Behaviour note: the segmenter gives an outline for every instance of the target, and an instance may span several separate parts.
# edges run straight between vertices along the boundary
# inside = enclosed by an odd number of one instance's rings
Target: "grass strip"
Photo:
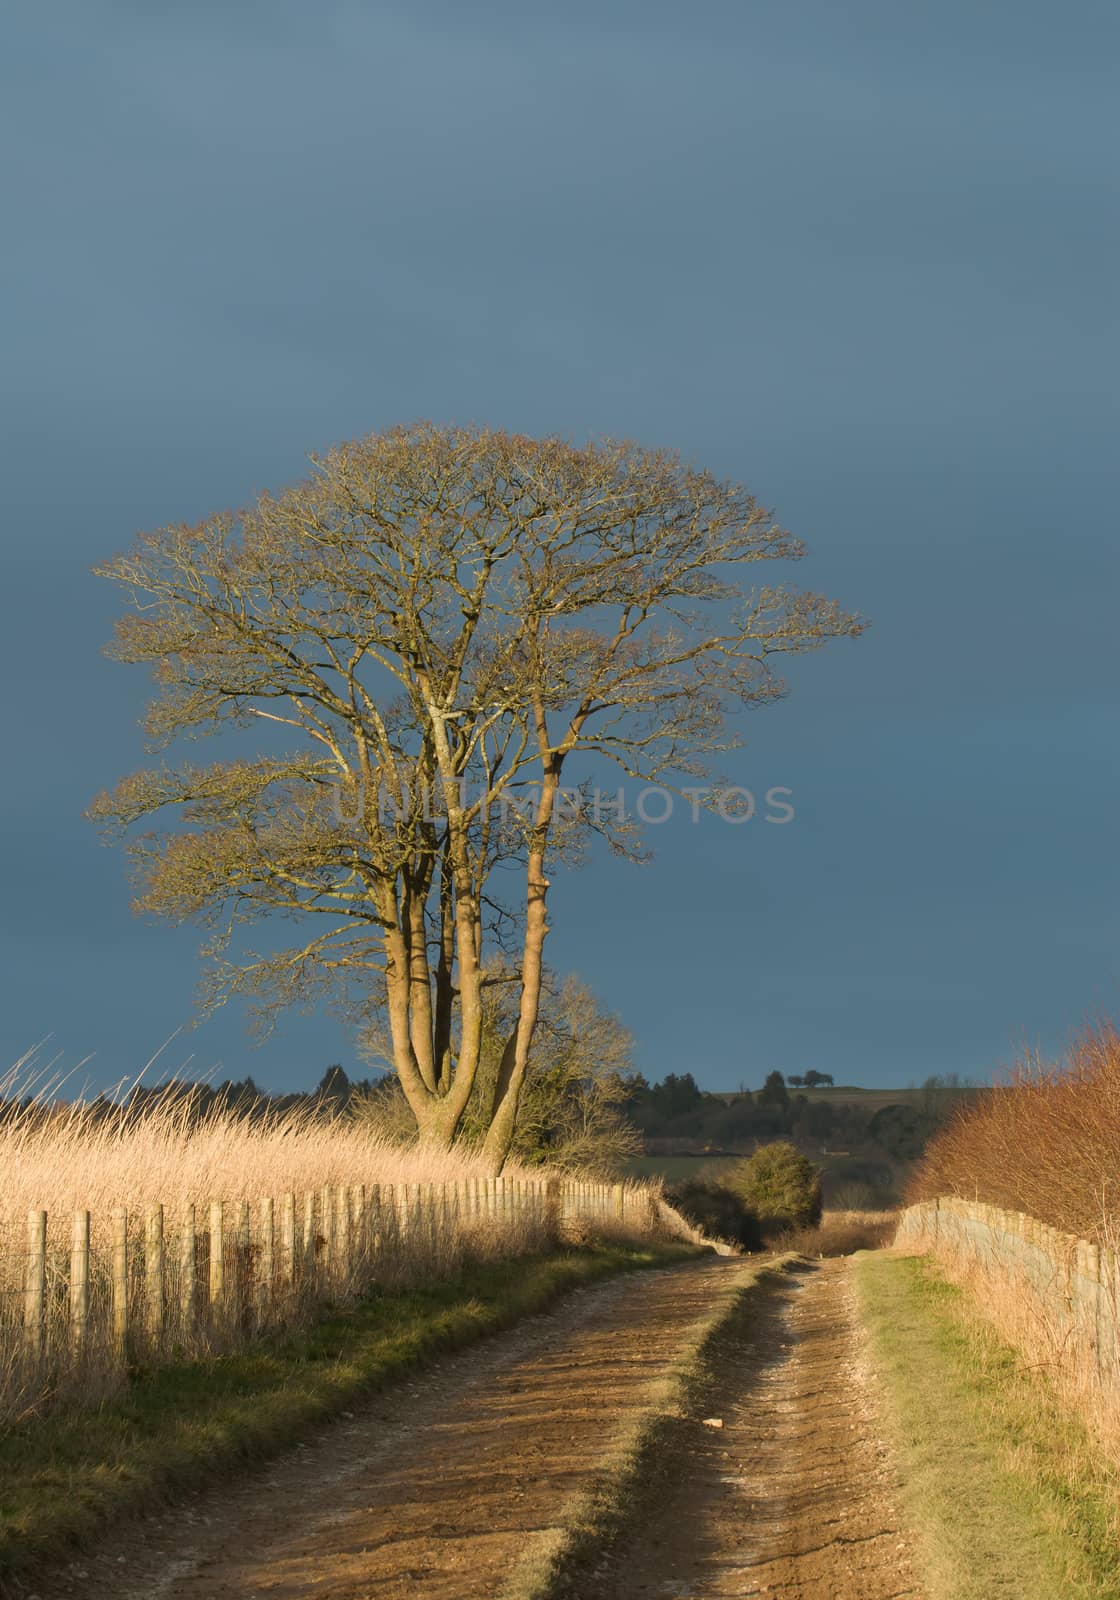
[[[983,1322],[965,1294],[945,1280],[930,1261],[879,1252],[856,1257],[856,1281],[876,1363],[884,1379],[903,1480],[903,1501],[922,1543],[930,1600],[1022,1600],[1116,1600],[1120,1595],[1120,1546],[1117,1541],[1117,1477],[1083,1423],[1062,1406],[1045,1377],[1031,1368]]]
[[[657,1385],[645,1409],[612,1445],[591,1486],[560,1508],[556,1526],[538,1534],[506,1582],[499,1600],[564,1600],[589,1594],[587,1583],[604,1549],[639,1525],[647,1509],[688,1448],[689,1434],[721,1376],[716,1355],[726,1340],[736,1342],[749,1334],[761,1293],[776,1285],[787,1267],[801,1258],[791,1254],[761,1263],[715,1293],[708,1314],[693,1325],[686,1349]]]
[[[636,1249],[603,1246],[469,1265],[454,1279],[411,1290],[372,1295],[305,1328],[262,1337],[244,1350],[226,1356],[134,1374],[128,1387],[97,1408],[57,1411],[10,1432],[0,1442],[0,1583],[60,1558],[110,1524],[285,1447],[362,1396],[413,1371],[443,1353],[472,1343],[546,1307],[566,1292],[622,1271],[654,1267],[698,1256],[692,1247],[659,1246]]]

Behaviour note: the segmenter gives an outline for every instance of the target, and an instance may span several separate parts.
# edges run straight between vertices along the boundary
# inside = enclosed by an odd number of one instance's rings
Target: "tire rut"
[[[706,1428],[698,1418],[686,1428],[681,1456],[668,1464],[671,1481],[653,1489],[637,1528],[605,1555],[584,1593],[588,1600],[691,1600],[695,1597],[770,1596],[801,1600],[916,1600],[924,1593],[914,1565],[915,1541],[899,1517],[896,1476],[880,1423],[878,1392],[858,1318],[847,1264],[839,1259],[808,1268],[786,1279],[767,1296],[746,1337],[740,1329],[718,1339],[712,1353],[719,1376],[704,1405],[724,1423],[720,1428]]]

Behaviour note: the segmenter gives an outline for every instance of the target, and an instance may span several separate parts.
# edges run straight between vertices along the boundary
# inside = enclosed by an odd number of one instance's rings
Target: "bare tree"
[[[395,1070],[423,1138],[445,1145],[455,1138],[477,1077],[482,1043],[485,953],[493,945],[516,955],[517,1009],[495,1080],[485,1151],[497,1171],[509,1150],[540,1002],[549,864],[595,829],[629,852],[628,824],[599,815],[585,781],[595,763],[612,762],[631,777],[672,784],[706,773],[712,756],[732,746],[728,715],[782,694],[774,658],[859,633],[864,624],[827,599],[778,585],[742,586],[740,569],[801,555],[801,545],[743,490],[670,456],[607,440],[584,447],[497,432],[415,425],[314,456],[308,480],[239,512],[154,532],[97,570],[120,584],[131,602],[111,649],[120,660],[150,664],[157,684],[146,725],[153,745],[256,723],[281,731],[291,744],[284,753],[139,771],[93,802],[94,817],[124,827],[169,809],[180,821],[135,841],[140,911],[209,924],[207,1005],[240,993],[268,1020],[277,1007],[332,994],[351,1016],[385,1015]],[[278,913],[304,922],[310,937],[291,948],[254,953],[240,947],[244,926]],[[566,806],[561,780],[579,756],[585,785]]]
[[[561,982],[545,972],[529,1066],[518,1101],[511,1155],[524,1164],[546,1162],[567,1168],[614,1172],[630,1157],[641,1152],[642,1136],[626,1116],[633,1039],[617,1017],[603,1008],[588,987],[571,974]],[[475,1085],[460,1126],[460,1139],[482,1146],[488,1131],[495,1084],[506,1042],[517,1020],[518,998],[515,968],[505,962],[484,988],[483,1046]],[[382,1081],[356,1103],[355,1114],[377,1132],[407,1143],[416,1137],[416,1121],[395,1076]],[[391,1042],[376,1025],[363,1034],[363,1050],[376,1065],[392,1064]]]

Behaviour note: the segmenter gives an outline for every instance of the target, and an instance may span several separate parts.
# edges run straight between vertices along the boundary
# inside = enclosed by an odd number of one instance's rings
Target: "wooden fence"
[[[911,1206],[901,1213],[895,1244],[934,1256],[958,1279],[984,1294],[983,1308],[1017,1346],[1037,1360],[1086,1384],[1120,1394],[1120,1264],[1116,1251],[1062,1232],[1032,1217],[952,1196]]]
[[[11,1226],[0,1235],[0,1415],[16,1416],[94,1375],[102,1379],[134,1362],[150,1363],[231,1348],[259,1330],[289,1324],[318,1302],[343,1303],[378,1283],[392,1286],[446,1275],[466,1253],[514,1254],[564,1235],[620,1229],[680,1231],[654,1191],[643,1185],[576,1181],[472,1178],[448,1184],[352,1185],[250,1201],[220,1198],[172,1217],[158,1204],[139,1212],[117,1209],[105,1218],[80,1209],[65,1217],[30,1211],[22,1244]]]

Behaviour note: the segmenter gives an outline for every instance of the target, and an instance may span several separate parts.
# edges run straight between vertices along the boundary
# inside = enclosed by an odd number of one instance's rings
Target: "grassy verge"
[[[896,1430],[907,1512],[922,1541],[931,1600],[989,1600],[1001,1596],[1039,1600],[1115,1600],[1120,1594],[1120,1544],[1117,1539],[1117,1478],[1082,1424],[1061,1406],[1043,1376],[1031,1370],[977,1316],[960,1290],[948,1284],[928,1261],[879,1253],[856,1258],[857,1283],[876,1361],[886,1383],[890,1417]]]
[[[672,1481],[688,1445],[695,1417],[704,1413],[705,1403],[742,1338],[748,1334],[762,1293],[775,1284],[795,1257],[787,1256],[758,1265],[715,1294],[708,1314],[693,1327],[689,1345],[658,1385],[642,1415],[614,1445],[591,1487],[560,1509],[556,1527],[536,1537],[502,1589],[501,1600],[574,1600],[591,1592],[588,1586],[603,1549],[639,1525],[666,1482]]]
[[[549,1305],[562,1293],[614,1273],[692,1258],[699,1252],[687,1247],[660,1246],[637,1250],[604,1246],[468,1266],[458,1278],[417,1290],[372,1296],[292,1334],[267,1336],[235,1355],[135,1375],[127,1389],[97,1409],[54,1413],[7,1435],[0,1444],[0,1580],[57,1558],[110,1523],[254,1459],[276,1452],[368,1392],[389,1383],[441,1353],[471,1343]]]

